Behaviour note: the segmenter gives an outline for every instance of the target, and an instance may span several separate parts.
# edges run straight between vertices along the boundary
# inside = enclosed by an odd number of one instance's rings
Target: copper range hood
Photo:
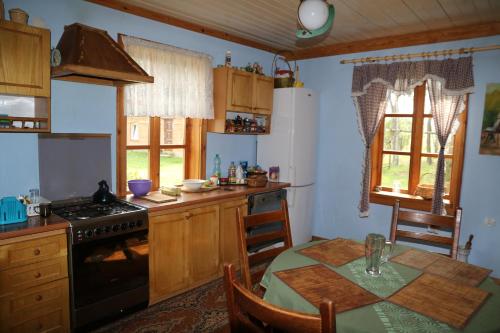
[[[75,23],[68,26],[66,26],[57,47],[61,54],[61,61],[59,65],[52,68],[52,78],[54,79],[96,84],[116,86],[122,86],[127,84],[140,83],[154,83],[154,78],[150,76],[110,37],[106,31],[91,27],[79,23]]]

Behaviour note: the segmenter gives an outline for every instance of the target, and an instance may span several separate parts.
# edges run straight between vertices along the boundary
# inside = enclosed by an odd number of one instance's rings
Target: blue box
[[[26,206],[14,197],[5,197],[0,200],[0,225],[16,223],[28,221],[27,220]]]

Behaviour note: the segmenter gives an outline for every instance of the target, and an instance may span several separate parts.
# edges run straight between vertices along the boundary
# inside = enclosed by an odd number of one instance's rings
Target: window
[[[211,57],[206,55],[128,36],[119,35],[118,41],[141,67],[147,70],[149,74],[155,77],[155,84],[141,84],[117,88],[117,191],[119,195],[124,195],[128,192],[127,181],[133,179],[151,179],[153,191],[162,186],[180,184],[184,178],[202,178],[205,174],[205,160],[206,122],[202,119],[213,118],[212,72]]]
[[[385,114],[373,144],[372,155],[371,191],[370,202],[392,205],[395,198],[400,199],[402,206],[410,208],[424,210],[431,210],[431,200],[425,200],[416,194],[418,184],[434,184],[437,164],[437,159],[440,147],[435,130],[431,112],[430,102],[424,85],[416,87],[411,94],[397,96],[394,92],[389,98]],[[445,200],[449,209],[454,210],[459,202],[464,146],[466,114],[467,109],[459,115],[454,134],[450,135],[445,150]]]
[[[178,184],[185,178],[203,178],[205,171],[204,153],[205,149],[205,122],[200,119],[186,119],[182,118],[166,119],[155,117],[125,117],[120,106],[124,103],[119,103],[117,110],[118,145],[117,150],[117,167],[118,189],[119,196],[128,193],[127,181],[133,179],[151,179],[153,183],[153,190],[163,186]],[[123,95],[122,88],[118,88],[118,96]]]

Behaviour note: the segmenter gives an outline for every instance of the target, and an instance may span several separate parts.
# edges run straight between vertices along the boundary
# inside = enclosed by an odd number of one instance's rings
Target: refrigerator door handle
[[[289,180],[291,184],[295,184],[296,182],[296,168],[292,165],[290,165],[289,168]]]
[[[293,188],[288,188],[287,191],[287,197],[288,207],[294,207],[295,203],[295,189]]]

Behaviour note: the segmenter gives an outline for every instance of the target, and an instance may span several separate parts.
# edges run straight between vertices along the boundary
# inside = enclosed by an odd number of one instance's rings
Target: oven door
[[[148,283],[149,279],[148,268],[148,230],[143,230],[98,240],[74,245],[71,249],[72,288],[73,326],[81,326],[123,313],[129,308],[142,304],[147,305],[148,299]]]

